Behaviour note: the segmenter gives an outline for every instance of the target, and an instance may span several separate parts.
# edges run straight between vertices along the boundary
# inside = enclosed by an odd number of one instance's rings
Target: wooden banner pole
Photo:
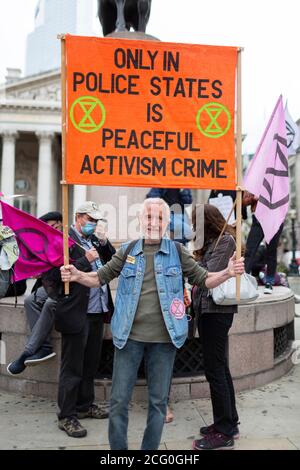
[[[242,137],[242,106],[241,83],[242,52],[243,50],[241,47],[238,51],[237,64],[237,107],[236,146],[236,163],[237,175],[236,179],[237,183],[236,192],[236,257],[238,260],[241,256],[241,244],[242,207]],[[241,278],[239,274],[236,278],[236,297],[238,302],[240,299],[240,294]]]
[[[60,34],[57,38],[61,40],[61,88],[62,110],[62,182],[61,180],[62,188],[62,204],[63,226],[63,238],[64,260],[64,265],[69,264],[69,258],[68,235],[69,230],[68,223],[68,185],[65,178],[66,168],[66,100],[66,49],[65,36]],[[69,295],[69,284],[67,281],[64,286],[65,290],[65,295]]]

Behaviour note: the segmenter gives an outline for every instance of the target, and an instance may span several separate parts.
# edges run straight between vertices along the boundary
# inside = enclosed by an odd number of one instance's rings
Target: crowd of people
[[[54,326],[61,334],[61,353],[58,392],[58,427],[74,438],[86,436],[87,431],[80,421],[85,418],[109,419],[108,430],[110,446],[113,450],[127,450],[128,410],[140,364],[144,360],[149,399],[147,422],[140,449],[153,450],[159,447],[164,424],[170,421],[169,397],[176,351],[185,343],[188,333],[188,322],[184,297],[184,279],[192,286],[191,310],[202,342],[205,375],[210,387],[213,416],[213,424],[200,428],[201,438],[194,441],[193,448],[197,450],[234,448],[234,439],[239,438],[239,416],[236,408],[234,387],[228,363],[228,335],[238,309],[236,305],[225,306],[215,304],[209,291],[231,277],[252,271],[254,257],[263,237],[261,227],[253,214],[253,223],[246,245],[245,258],[236,259],[235,228],[228,224],[218,208],[211,204],[204,204],[204,228],[197,218],[197,206],[192,209],[192,226],[185,208],[192,203],[191,190],[153,188],[147,195],[140,218],[141,234],[139,239],[124,243],[117,251],[108,239],[101,210],[95,202],[87,201],[76,209],[74,223],[70,228],[69,236],[75,242],[70,249],[70,265],[52,269],[37,279],[31,294],[25,298],[24,307],[31,332],[21,354],[6,367],[10,375],[21,374],[26,368],[52,359],[55,355],[51,341],[51,331]],[[104,322],[110,323],[113,341],[115,347],[110,405],[109,409],[95,404],[94,382],[101,356]],[[280,233],[267,246],[267,278],[265,292],[271,292],[275,277],[276,265],[276,250]],[[58,212],[50,212],[39,218],[58,230],[62,230],[62,215]],[[204,229],[203,245],[191,252],[187,245]],[[115,301],[113,302],[109,284],[119,277]],[[255,202],[247,193],[244,197],[244,207]],[[63,282],[70,282],[70,294],[66,296],[63,289]]]

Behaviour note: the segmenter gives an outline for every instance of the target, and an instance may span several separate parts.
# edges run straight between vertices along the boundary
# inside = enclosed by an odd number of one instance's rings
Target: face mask
[[[93,234],[95,230],[96,226],[96,223],[91,222],[87,222],[84,226],[81,226],[81,230],[82,232],[85,236],[89,236]]]

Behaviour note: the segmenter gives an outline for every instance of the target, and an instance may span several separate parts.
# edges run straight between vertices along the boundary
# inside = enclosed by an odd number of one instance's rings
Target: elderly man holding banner
[[[236,260],[234,255],[225,270],[215,273],[209,273],[198,265],[186,249],[165,236],[170,217],[169,207],[164,201],[158,198],[145,199],[141,218],[142,236],[138,241],[124,243],[108,263],[96,272],[85,273],[77,270],[74,266],[68,265],[61,268],[61,274],[63,282],[76,282],[91,288],[109,283],[113,278],[120,276],[115,305],[115,309],[111,325],[115,350],[109,423],[109,441],[112,450],[123,450],[128,448],[127,432],[128,424],[128,407],[136,380],[139,366],[144,356],[147,372],[149,399],[148,419],[141,446],[143,450],[158,449],[160,443],[166,411],[169,387],[176,350],[182,346],[187,338],[188,326],[183,298],[183,289],[182,276],[186,276],[191,284],[213,288],[230,278],[244,272],[243,258]]]

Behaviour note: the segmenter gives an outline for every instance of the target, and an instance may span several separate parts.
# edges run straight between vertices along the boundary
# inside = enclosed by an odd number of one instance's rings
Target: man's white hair
[[[157,205],[162,207],[163,212],[163,216],[169,223],[170,217],[170,209],[168,205],[163,199],[159,198],[146,198],[143,203],[142,214],[144,214],[147,210],[148,212],[148,207],[152,205]]]

